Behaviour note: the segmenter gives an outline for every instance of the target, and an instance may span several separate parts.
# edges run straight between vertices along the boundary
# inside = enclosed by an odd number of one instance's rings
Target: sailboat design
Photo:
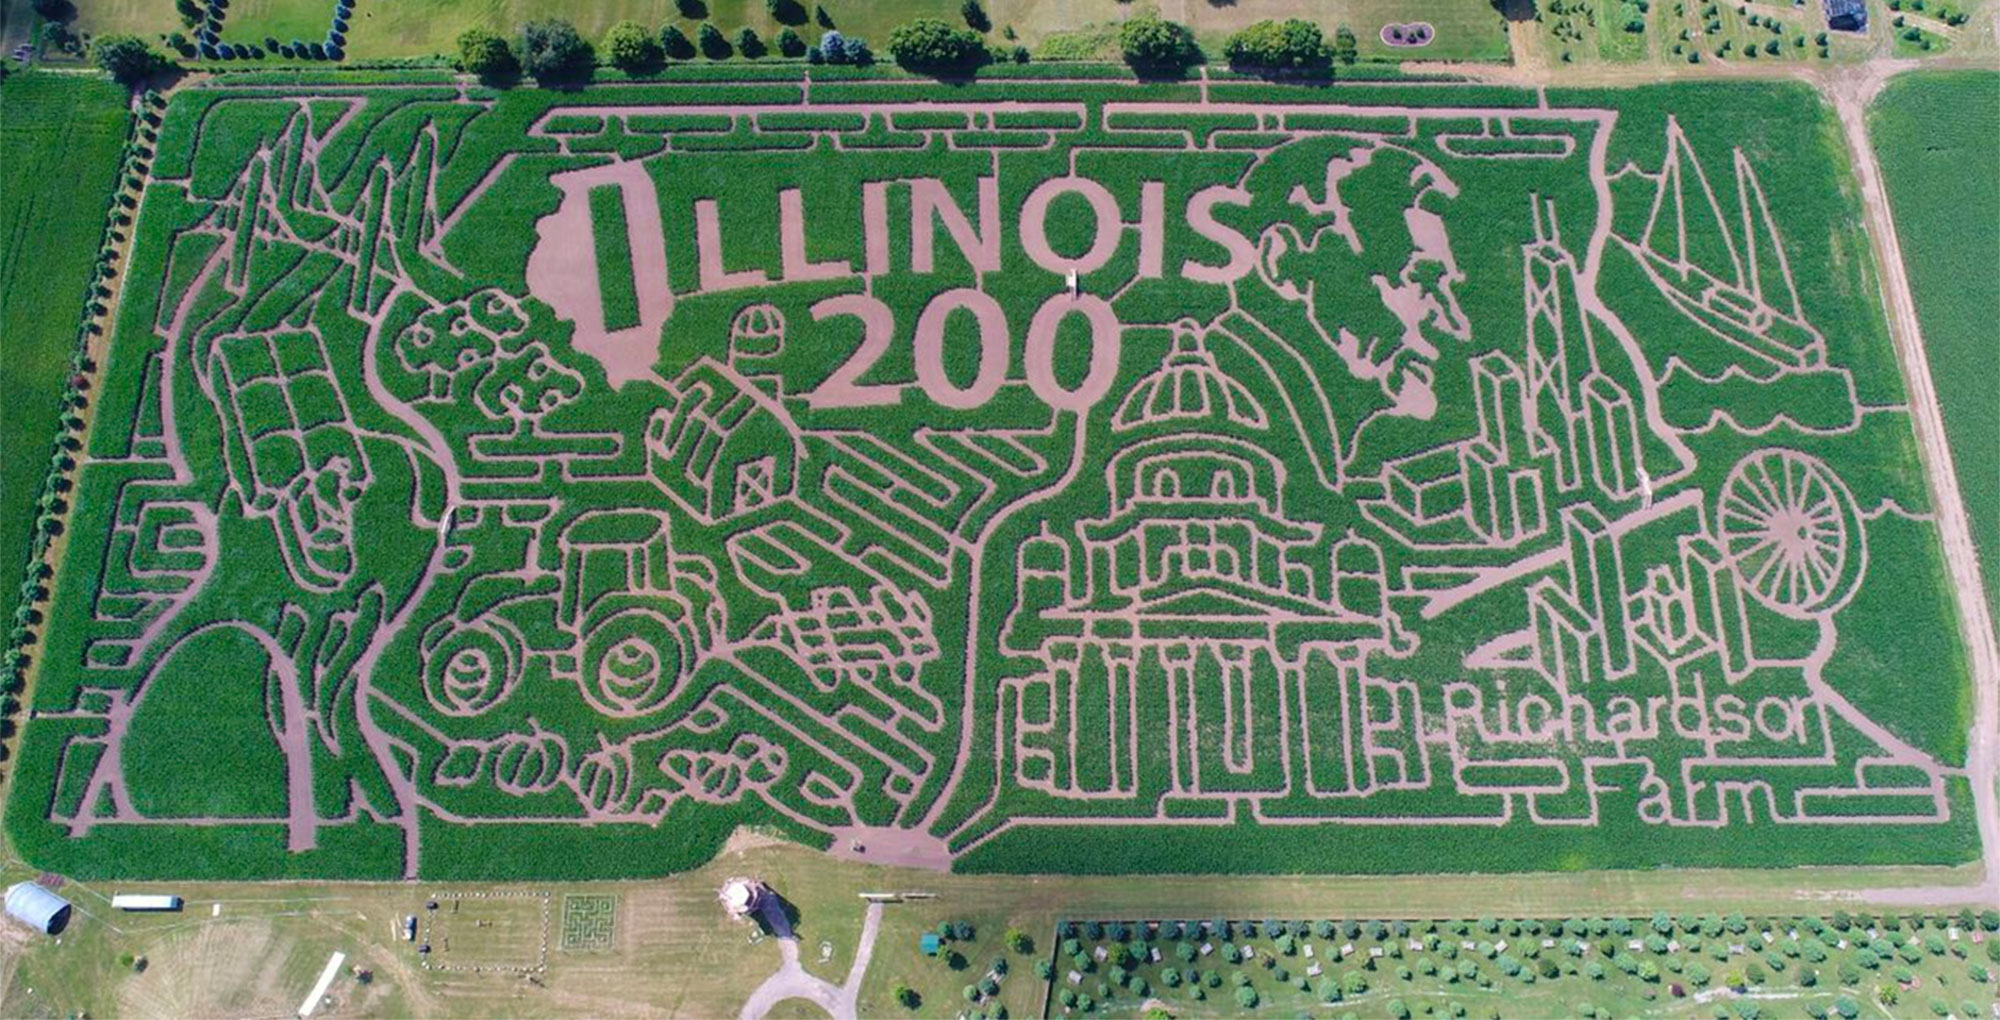
[[[1755,375],[1824,368],[1826,338],[1805,319],[1788,261],[1759,179],[1739,148],[1733,154],[1740,235],[1731,229],[1728,217],[1677,120],[1668,119],[1667,154],[1655,180],[1657,189],[1641,239],[1624,241],[1661,293],[1681,312],[1709,332],[1765,363]]]

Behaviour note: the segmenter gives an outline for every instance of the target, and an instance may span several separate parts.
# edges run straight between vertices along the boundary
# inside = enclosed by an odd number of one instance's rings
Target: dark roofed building
[[[1867,28],[1867,11],[1865,0],[1823,0],[1823,5],[1829,29],[1853,32],[1865,32]]]

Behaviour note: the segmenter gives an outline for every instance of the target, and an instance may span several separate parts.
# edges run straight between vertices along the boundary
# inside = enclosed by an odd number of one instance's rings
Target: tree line
[[[783,58],[832,65],[870,65],[877,59],[868,40],[840,32],[823,6],[806,7],[800,0],[766,0],[767,13],[781,26],[768,38],[749,25],[730,36],[709,20],[706,0],[675,0],[681,17],[699,22],[692,35],[678,23],[654,29],[630,19],[616,23],[594,44],[566,19],[529,20],[509,37],[486,27],[471,27],[457,38],[456,66],[491,83],[509,84],[523,76],[554,84],[585,79],[599,65],[632,74],[651,73],[672,61]],[[1028,63],[1031,51],[1016,41],[1012,27],[1002,29],[1003,41],[988,42],[995,25],[979,0],[963,0],[960,25],[930,17],[916,18],[890,31],[885,50],[897,65],[914,72],[944,77],[969,76],[990,63]],[[1234,70],[1274,77],[1327,77],[1338,66],[1358,61],[1358,42],[1352,30],[1339,25],[1329,41],[1316,23],[1295,18],[1258,21],[1226,37],[1221,55]],[[1179,77],[1210,59],[1189,28],[1146,9],[1122,23],[1117,38],[1120,58],[1142,77]],[[92,47],[98,64],[130,85],[173,67],[172,61],[134,36],[104,36]],[[820,35],[810,43],[803,33],[816,24]]]
[[[652,73],[671,61],[757,59],[771,55],[818,64],[868,65],[877,59],[867,40],[838,32],[823,7],[814,6],[811,18],[824,31],[810,44],[794,26],[805,26],[809,16],[798,0],[767,0],[767,9],[782,26],[769,41],[748,25],[730,37],[709,21],[701,21],[692,39],[679,24],[667,24],[656,31],[630,20],[614,23],[595,47],[565,20],[545,19],[525,23],[512,39],[483,27],[470,28],[458,38],[458,67],[485,80],[504,82],[521,75],[556,82],[581,78],[601,64],[634,74]],[[966,76],[989,64],[1030,61],[1026,46],[988,43],[993,24],[979,0],[964,0],[961,25],[930,17],[912,19],[890,31],[885,50],[898,67],[935,76]],[[1222,55],[1235,70],[1281,77],[1328,76],[1336,65],[1351,65],[1359,59],[1356,35],[1343,24],[1328,41],[1317,24],[1300,19],[1258,21],[1226,38]],[[1176,77],[1209,59],[1188,27],[1146,10],[1123,22],[1118,35],[1120,57],[1143,77]],[[707,16],[704,0],[679,0],[680,13],[691,19]]]

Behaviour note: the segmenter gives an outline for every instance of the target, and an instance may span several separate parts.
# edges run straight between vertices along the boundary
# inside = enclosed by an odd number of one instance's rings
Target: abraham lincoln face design
[[[1280,298],[1303,305],[1314,328],[1356,378],[1376,383],[1389,404],[1385,413],[1428,420],[1436,411],[1435,365],[1448,341],[1468,341],[1471,331],[1453,289],[1463,279],[1440,210],[1460,192],[1439,166],[1406,150],[1382,143],[1359,144],[1328,138],[1303,144],[1326,148],[1323,183],[1317,188],[1298,183],[1287,186],[1279,175],[1297,163],[1272,168],[1271,181],[1259,182],[1263,168],[1251,175],[1250,190],[1261,197],[1284,188],[1283,212],[1258,238],[1257,275]]]

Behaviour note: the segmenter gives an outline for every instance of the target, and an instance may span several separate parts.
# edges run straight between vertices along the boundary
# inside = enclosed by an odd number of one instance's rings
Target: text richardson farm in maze
[[[967,95],[902,84],[653,86],[506,96],[441,87],[196,89],[175,98],[148,191],[11,820],[31,858],[85,872],[464,876],[652,873],[699,863],[739,821],[876,860],[993,870],[1351,870],[1960,861],[1973,853],[1963,774],[1965,681],[1925,490],[1864,254],[1802,88],[1561,95],[1440,84],[1310,90],[1014,84]],[[1055,847],[1118,847],[1144,825],[1170,849],[1087,864]],[[134,858],[136,833],[168,850]]]

